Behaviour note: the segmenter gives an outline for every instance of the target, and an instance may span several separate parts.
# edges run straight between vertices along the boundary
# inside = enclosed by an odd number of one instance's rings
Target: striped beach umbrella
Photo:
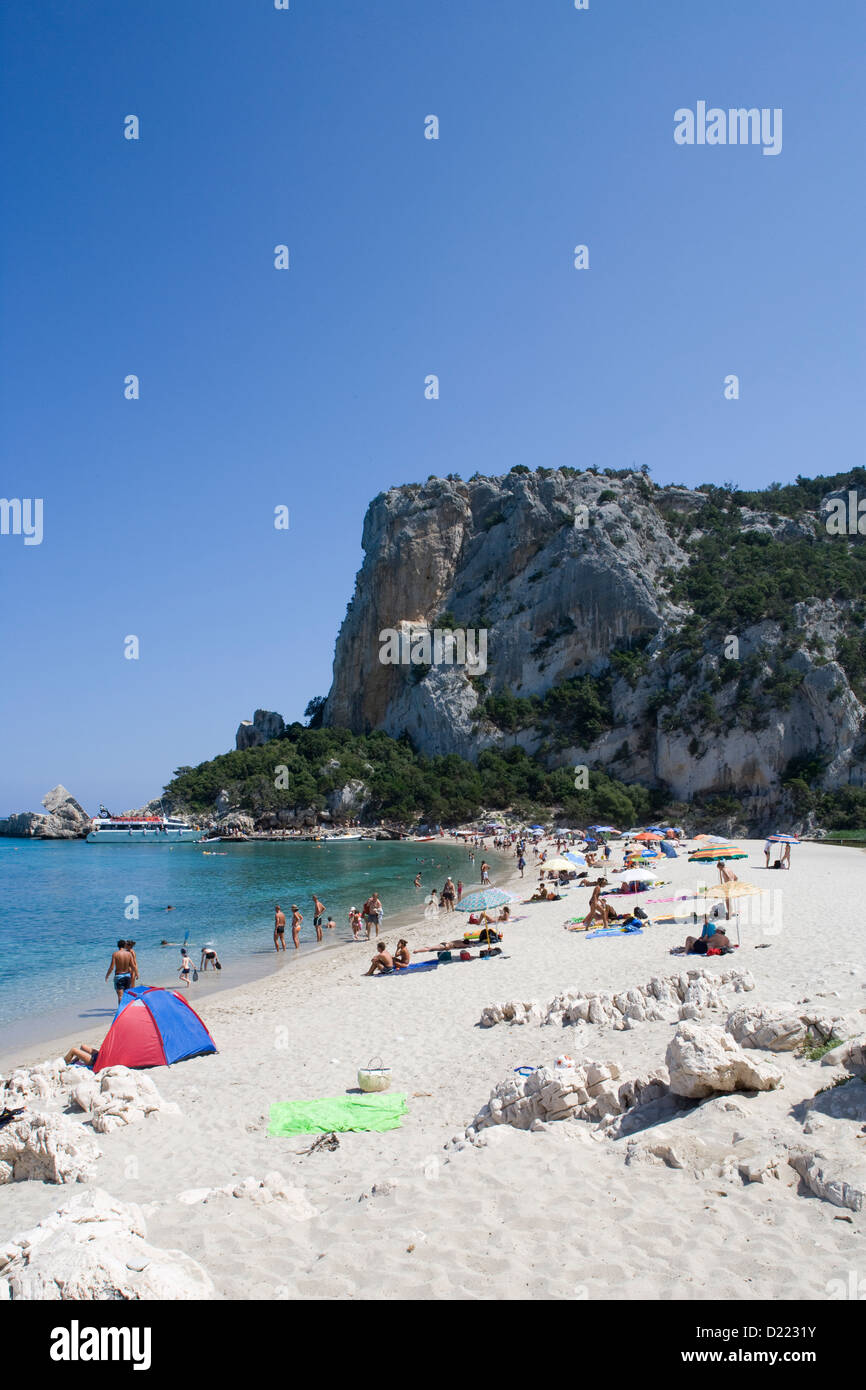
[[[689,854],[688,862],[712,862],[722,859],[726,860],[748,858],[748,853],[735,846],[724,845],[712,846],[714,847],[700,849]]]
[[[465,895],[455,906],[457,911],[466,912],[475,912],[487,910],[504,905],[514,900],[514,895],[504,890],[497,888],[487,888]]]
[[[768,842],[773,843],[784,843],[797,844],[801,843],[798,837],[786,834],[775,834],[767,837]]]

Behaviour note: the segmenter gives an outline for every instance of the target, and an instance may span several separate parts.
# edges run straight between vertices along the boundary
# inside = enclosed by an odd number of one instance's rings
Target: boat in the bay
[[[180,818],[168,815],[152,816],[114,816],[102,809],[98,816],[93,817],[86,841],[91,844],[145,844],[169,846],[181,843],[194,843],[203,840],[202,831]]]

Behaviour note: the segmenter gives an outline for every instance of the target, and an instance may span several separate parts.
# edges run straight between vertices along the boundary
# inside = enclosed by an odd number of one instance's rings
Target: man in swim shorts
[[[379,941],[377,944],[377,953],[372,959],[370,969],[366,972],[364,972],[366,976],[371,976],[378,973],[390,973],[394,968],[394,960],[392,956],[388,951],[385,942]]]
[[[381,917],[381,901],[375,891],[365,903],[363,909],[363,914],[366,927],[366,933],[367,939],[370,939],[373,927],[378,927]]]
[[[313,894],[314,912],[313,924],[316,931],[317,940],[322,941],[322,918],[325,912],[324,906],[317,895]]]
[[[286,919],[280,905],[276,905],[275,910],[274,940],[275,950],[281,949],[285,952],[285,938]]]
[[[117,948],[113,953],[110,964],[105,976],[106,982],[113,971],[114,977],[114,987],[117,993],[118,1005],[122,1002],[125,991],[133,987],[138,975],[134,954],[129,950],[124,938],[117,941]]]

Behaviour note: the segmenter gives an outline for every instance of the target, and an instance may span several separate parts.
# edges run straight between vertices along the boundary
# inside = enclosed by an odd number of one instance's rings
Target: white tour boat
[[[100,814],[92,819],[90,830],[86,837],[87,842],[93,844],[134,844],[173,845],[178,843],[197,842],[202,839],[202,831],[179,818],[165,815],[136,817],[130,816],[113,816],[101,807]]]

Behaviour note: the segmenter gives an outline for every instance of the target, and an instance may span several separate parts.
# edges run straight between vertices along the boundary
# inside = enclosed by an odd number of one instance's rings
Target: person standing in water
[[[285,951],[285,939],[286,917],[278,903],[275,908],[274,941],[275,950],[279,951],[280,947]]]
[[[322,941],[322,918],[325,912],[325,907],[316,894],[312,895],[314,906],[314,913],[313,924],[316,931],[317,940]]]
[[[190,982],[190,976],[193,969],[193,963],[188,954],[186,947],[181,947],[182,958],[181,965],[178,972],[180,984],[188,989]]]
[[[294,946],[294,949],[299,950],[299,939],[300,927],[303,920],[303,915],[300,911],[297,905],[292,905],[292,920],[291,927]]]

